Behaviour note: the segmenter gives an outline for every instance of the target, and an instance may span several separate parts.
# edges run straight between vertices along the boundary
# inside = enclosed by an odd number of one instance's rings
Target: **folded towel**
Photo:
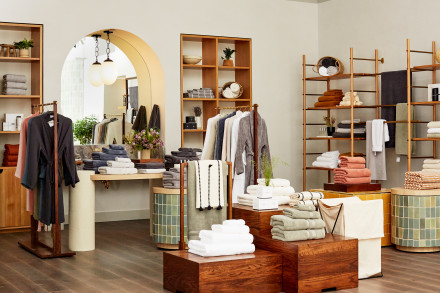
[[[20,82],[4,81],[3,83],[3,87],[6,88],[10,88],[27,90],[27,86],[26,83]]]
[[[162,169],[137,169],[139,174],[157,174],[166,172],[166,169],[164,168]]]
[[[351,133],[342,133],[334,132],[332,136],[335,138],[349,138],[351,137]],[[364,133],[354,133],[354,138],[365,138],[366,136],[366,134]]]
[[[103,153],[115,155],[127,155],[127,152],[124,150],[117,150],[111,149],[104,147],[103,146],[102,151]]]
[[[5,144],[4,147],[6,152],[8,152],[8,154],[13,155],[18,155],[19,151],[19,144]]]
[[[324,228],[318,229],[300,230],[296,231],[286,231],[282,230],[277,227],[275,227],[271,230],[272,234],[272,238],[275,239],[283,241],[300,241],[314,239],[320,239],[325,238],[325,230]]]
[[[354,178],[346,177],[340,177],[335,175],[334,178],[334,183],[343,184],[364,184],[371,183],[371,177],[358,177]]]
[[[440,121],[432,121],[428,123],[427,126],[429,128],[440,128]]]
[[[184,152],[202,152],[202,149],[198,148],[180,148],[177,150]]]
[[[346,124],[350,125],[351,124],[351,120],[343,120],[339,123]],[[360,123],[360,119],[353,119],[353,123]]]
[[[251,244],[252,243],[254,238],[253,235],[249,233],[245,234],[229,234],[220,232],[216,232],[211,230],[201,230],[199,233],[199,237],[201,242],[206,243],[218,244],[225,243],[247,243]]]
[[[180,173],[172,172],[168,171],[164,171],[166,172],[163,172],[163,179],[166,180],[166,179],[173,180],[180,180]],[[187,178],[187,174],[185,172],[184,174],[184,180],[188,179]]]
[[[316,207],[318,203],[318,200],[304,200],[292,199],[292,197],[289,203],[289,206],[296,208],[301,205],[310,205]]]
[[[440,134],[436,133],[428,133],[427,136],[429,138],[440,138]]]
[[[339,105],[340,101],[330,101],[326,102],[316,102],[314,105],[314,107],[334,107],[338,105]]]
[[[349,163],[360,163],[365,164],[365,158],[361,157],[353,157],[341,156],[340,159],[342,164]]]
[[[293,219],[284,215],[273,215],[270,220],[270,225],[284,231],[290,231],[310,229],[315,229],[324,228],[326,223],[321,219]]]
[[[9,162],[7,162],[3,161],[2,166],[7,167],[12,167],[17,166],[17,161]]]
[[[295,199],[303,201],[306,200],[314,200],[323,199],[324,197],[323,193],[321,192],[316,192],[304,191],[302,192],[296,193],[290,196],[291,199]]]
[[[230,225],[234,226],[238,225],[240,226],[245,225],[245,221],[241,219],[232,219],[230,220],[225,220],[221,223],[224,225]]]
[[[440,132],[440,128],[428,128],[427,133],[430,134],[439,134]]]
[[[103,160],[108,161],[113,160],[118,161],[118,158],[126,158],[131,162],[127,155],[116,155],[108,154],[100,152],[92,152],[92,159],[97,160]]]
[[[121,145],[110,144],[112,145],[109,145],[109,148],[113,150],[125,150],[125,147]]]
[[[3,80],[7,81],[24,83],[26,82],[26,78],[25,75],[7,74],[6,73],[3,77]]]
[[[329,90],[325,92],[324,91],[324,96],[330,95],[328,96],[337,95],[341,95],[341,96],[343,95],[343,91],[339,89],[335,89],[333,90]]]
[[[100,174],[116,175],[131,174],[137,174],[138,172],[138,170],[134,168],[122,168],[104,167],[99,167],[98,170]]]
[[[23,89],[11,88],[3,88],[2,90],[2,94],[5,95],[26,95],[26,93],[27,91]]]
[[[326,152],[321,155],[321,156],[326,157],[330,157],[334,158],[334,157],[338,158],[340,154],[339,151],[328,151],[330,152]]]
[[[134,164],[133,162],[129,162],[111,161],[107,161],[107,165],[110,167],[117,168],[134,168]]]
[[[426,164],[440,164],[440,159],[425,159],[423,163]]]
[[[189,252],[195,254],[205,257],[209,257],[227,255],[231,255],[251,253],[255,252],[255,245],[246,243],[237,243],[227,244],[223,243],[217,244],[207,244],[202,242],[198,240],[190,240],[188,244]]]
[[[240,234],[245,234],[249,233],[250,230],[248,226],[244,225],[244,226],[237,225],[233,226],[234,225],[227,225],[215,224],[211,226],[212,231],[221,232],[221,233]]]
[[[287,208],[282,210],[285,216],[295,219],[316,219],[320,218],[320,216],[319,212],[315,211],[301,211],[297,209],[293,208]]]
[[[342,97],[342,95],[338,96],[321,96],[318,98],[318,102],[322,102],[337,101],[341,101]]]
[[[122,162],[131,162],[131,159],[127,157],[121,156],[117,156],[115,159],[115,161]]]
[[[286,196],[290,196],[290,195],[295,193],[295,191],[293,187],[289,186],[285,187],[272,187],[272,196],[280,196],[278,197]],[[250,194],[256,195],[257,193],[257,191],[260,185],[249,185],[247,188],[247,193]]]
[[[276,187],[289,187],[290,185],[290,181],[286,179],[276,178],[271,178],[270,181],[269,186]],[[257,178],[258,185],[265,185],[265,179],[263,178],[259,178],[258,180]]]
[[[6,154],[5,156],[4,154],[3,161],[16,161],[14,162],[18,161],[18,155],[10,155]]]
[[[83,159],[84,167],[86,167],[90,169],[98,168],[104,166],[108,166],[107,163],[107,161],[103,160],[95,160]]]
[[[154,162],[150,163],[136,163],[135,166],[136,168],[141,169],[161,169],[165,168],[165,164],[163,163],[159,163]]]
[[[250,206],[253,206],[253,201],[255,197],[256,199],[256,195],[242,194],[237,196],[237,200],[239,204]]]
[[[341,163],[339,164],[340,168],[355,169],[365,169],[365,164],[357,163],[345,163],[343,164]]]
[[[334,170],[334,174],[337,175],[339,175],[351,178],[362,177],[370,177],[371,175],[371,171],[368,169],[367,168],[363,169],[354,169],[342,168],[338,168]]]
[[[318,156],[316,159],[316,161],[321,162],[335,163],[336,162],[337,164],[338,160],[338,157],[328,157]]]
[[[440,169],[440,164],[435,164],[429,163],[431,164],[423,164],[423,169]]]
[[[337,168],[337,163],[336,161],[332,163],[330,162],[322,162],[316,161],[312,163],[312,165],[313,167],[326,168],[332,169]]]
[[[166,188],[175,189],[179,189],[180,187],[180,181],[163,181],[163,187]],[[187,181],[185,181],[184,186],[185,190],[187,187]]]
[[[341,133],[351,133],[351,129],[349,128],[336,128],[336,132]],[[366,131],[366,129],[364,128],[354,128],[353,131],[353,133],[365,133]]]
[[[350,123],[346,123],[346,124],[341,122],[336,126],[339,128],[346,128],[351,129],[351,125]],[[365,124],[355,123],[354,122],[353,127],[354,129],[361,128],[365,128]]]

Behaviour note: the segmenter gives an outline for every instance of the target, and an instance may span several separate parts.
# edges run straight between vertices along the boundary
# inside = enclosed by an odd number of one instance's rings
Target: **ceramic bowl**
[[[202,60],[202,58],[201,56],[187,55],[183,55],[183,63],[186,64],[192,64],[194,65],[198,63]]]

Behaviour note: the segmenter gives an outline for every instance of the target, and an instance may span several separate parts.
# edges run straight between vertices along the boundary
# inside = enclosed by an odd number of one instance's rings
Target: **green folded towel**
[[[315,211],[301,211],[297,209],[291,208],[287,208],[283,210],[284,215],[291,218],[296,219],[316,219],[320,218],[320,216],[319,212]]]
[[[272,234],[272,238],[275,239],[283,241],[299,241],[315,239],[320,239],[325,238],[325,231],[323,228],[319,229],[300,230],[296,231],[284,231],[278,228],[279,227],[275,227],[271,230]]]
[[[313,205],[300,205],[298,204],[292,207],[292,208],[302,211],[316,211],[316,207]]]
[[[309,229],[315,229],[324,228],[326,223],[321,219],[293,219],[289,217],[282,215],[275,215],[271,217],[270,224],[271,226],[275,227],[275,226],[281,230],[286,231],[302,230]]]

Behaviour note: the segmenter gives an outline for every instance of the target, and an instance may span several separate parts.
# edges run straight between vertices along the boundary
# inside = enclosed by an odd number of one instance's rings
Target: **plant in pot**
[[[335,129],[334,125],[336,121],[336,119],[334,117],[326,116],[322,118],[325,122],[327,127],[327,134],[328,136],[332,136],[335,131]]]
[[[133,133],[125,138],[125,143],[132,145],[132,147],[138,151],[138,158],[143,160],[146,159],[150,159],[150,151],[159,148],[163,147],[163,142],[160,138],[160,132],[154,129],[144,130],[137,132]]]
[[[260,198],[270,198],[272,197],[273,187],[269,185],[273,176],[273,170],[280,164],[286,165],[288,164],[283,161],[282,161],[278,158],[274,158],[270,159],[268,155],[264,153],[261,160],[260,169],[263,175],[264,179],[264,186],[260,185],[258,189],[257,190],[257,196]]]
[[[33,48],[34,47],[34,43],[32,39],[28,40],[25,37],[24,40],[18,42],[14,42],[14,46],[16,46],[19,50],[19,56],[28,58],[30,56],[29,52],[29,48]]]
[[[223,52],[225,56],[223,57],[221,57],[223,61],[223,66],[234,66],[233,60],[231,60],[233,53],[234,55],[235,50],[233,50],[229,48],[225,48],[223,51]]]
[[[197,106],[193,108],[193,109],[195,116],[195,121],[197,125],[197,129],[202,129],[202,122],[201,117],[202,111],[201,107]]]
[[[94,125],[98,122],[96,118],[97,117],[91,116],[76,121],[73,125],[73,131],[74,139],[80,143],[82,145],[91,144],[92,139],[93,135],[93,129]]]

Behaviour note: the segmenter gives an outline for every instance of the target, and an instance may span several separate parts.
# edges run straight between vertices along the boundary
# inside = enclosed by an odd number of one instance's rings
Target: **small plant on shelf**
[[[197,129],[202,129],[202,122],[201,117],[202,111],[201,107],[197,106],[193,108],[193,109],[195,116],[195,120],[197,124]]]
[[[234,66],[233,60],[231,60],[232,56],[235,52],[235,50],[231,49],[228,47],[223,50],[223,52],[225,56],[223,57],[221,57],[223,61],[223,66]]]
[[[336,120],[334,117],[326,116],[324,116],[323,119],[325,121],[327,128],[327,134],[328,136],[332,136],[335,131],[335,127],[334,127]]]
[[[93,133],[93,129],[94,125],[98,122],[96,117],[92,116],[90,116],[76,121],[73,125],[73,133],[75,140],[80,141],[78,142],[82,145],[90,144],[92,140]]]
[[[19,49],[19,56],[22,57],[29,57],[29,48],[33,48],[34,47],[34,43],[32,39],[28,40],[25,37],[24,40],[18,42],[14,42],[14,46]]]

